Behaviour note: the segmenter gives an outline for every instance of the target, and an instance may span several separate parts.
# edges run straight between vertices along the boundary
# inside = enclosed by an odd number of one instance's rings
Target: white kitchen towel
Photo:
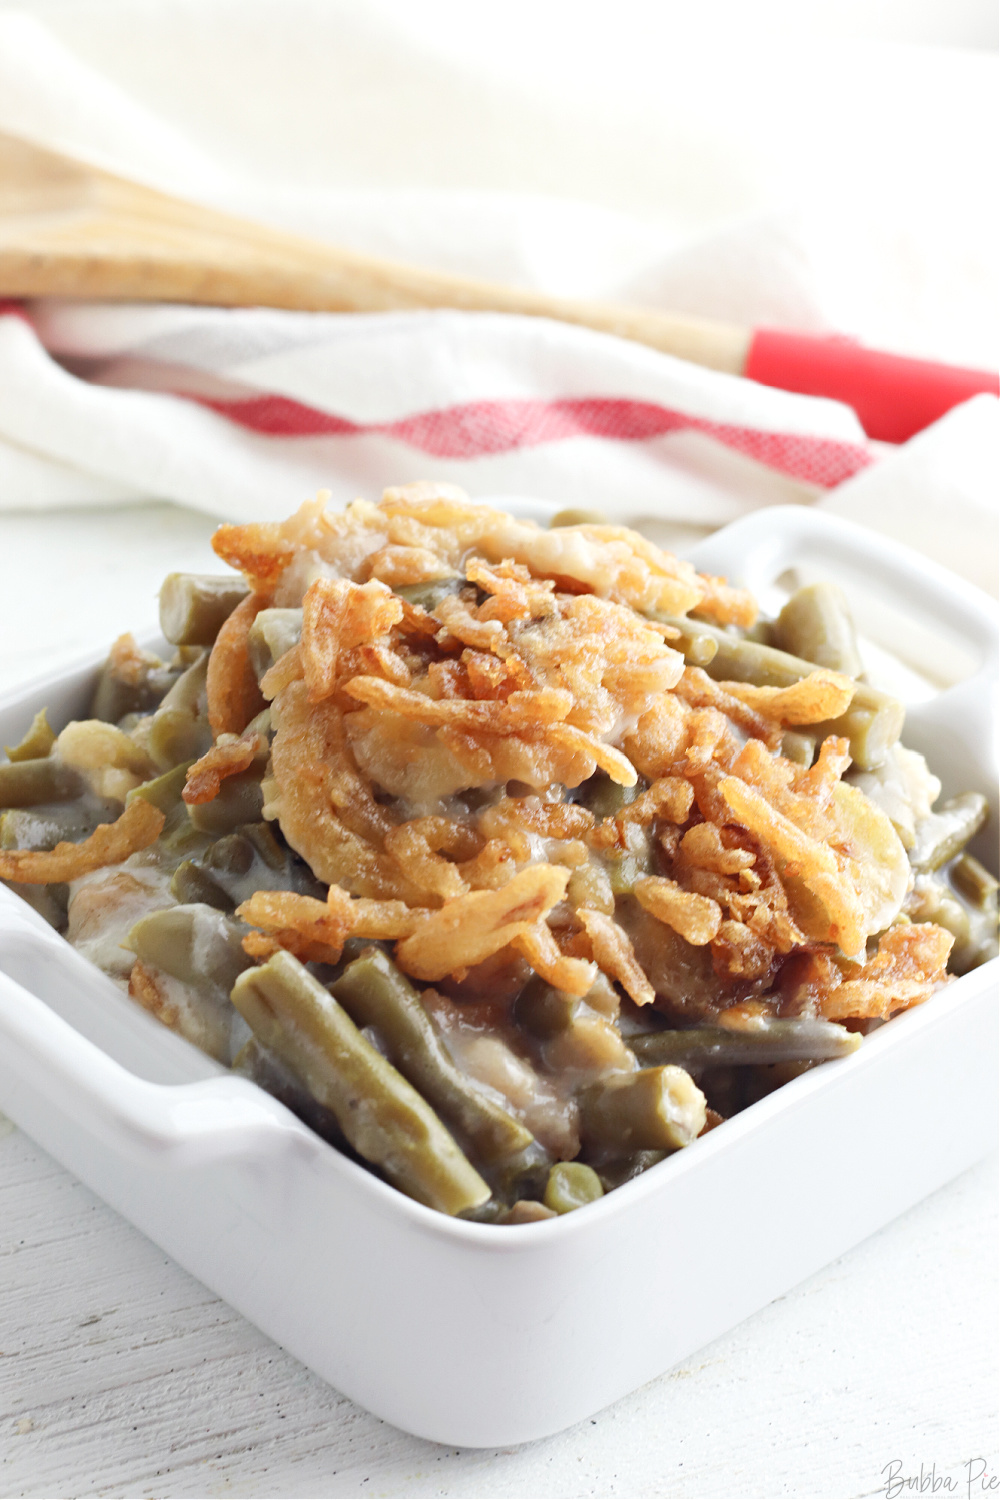
[[[533,493],[566,505],[647,511],[718,526],[762,501],[803,501],[859,472],[871,459],[854,415],[839,405],[796,397],[700,369],[619,339],[540,319],[440,312],[345,316],[246,310],[44,303],[0,316],[0,369],[4,376],[0,430],[10,441],[136,494],[169,499],[227,516],[269,517],[323,486],[342,502],[405,478],[427,475],[459,482],[475,493]]]
[[[687,37],[670,53],[672,89],[636,48],[625,76],[620,39],[607,53],[608,94],[594,94],[595,28],[583,15],[574,32],[553,24],[557,3],[533,30],[529,60],[515,59],[510,34],[525,23],[515,3],[503,38],[475,37],[466,12],[445,3],[359,7],[331,0],[73,0],[0,11],[0,126],[166,189],[367,249],[567,292],[640,297],[704,314],[879,334],[864,298],[851,300],[839,250],[852,239],[879,247],[874,284],[906,288],[883,300],[913,317],[956,266],[954,241],[916,232],[958,202],[976,153],[959,155],[945,173],[920,138],[907,156],[897,150],[892,193],[896,216],[878,222],[858,209],[886,181],[876,158],[908,134],[878,113],[892,95],[911,131],[927,61],[894,56],[894,74],[872,56],[845,57],[841,84],[855,86],[850,131],[833,145],[803,111],[803,60],[785,58],[785,103],[798,102],[797,131],[784,130],[784,110],[749,108],[764,95],[764,50],[715,48]],[[151,496],[224,516],[282,513],[320,486],[339,501],[417,476],[457,480],[475,493],[533,494],[626,519],[649,515],[708,529],[763,503],[810,503],[840,484],[861,482],[876,457],[851,412],[682,364],[630,343],[542,320],[455,313],[367,315],[359,317],[147,306],[11,306],[0,316],[0,505],[92,504]],[[983,71],[942,59],[935,79],[975,115]],[[962,294],[985,309],[991,281],[973,254],[951,319],[962,326]],[[936,490],[920,492],[922,545],[935,550]],[[621,28],[641,23],[656,32],[657,6],[624,5]],[[929,191],[916,217],[900,183],[912,185],[918,166]],[[759,75],[737,85],[736,61]],[[990,487],[974,484],[973,515]]]

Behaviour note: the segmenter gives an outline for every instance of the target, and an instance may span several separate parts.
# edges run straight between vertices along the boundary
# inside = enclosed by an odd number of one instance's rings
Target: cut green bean
[[[395,1067],[414,1085],[454,1131],[469,1144],[475,1156],[489,1166],[512,1159],[533,1143],[532,1133],[504,1108],[479,1089],[455,1064],[448,1054],[415,989],[386,954],[373,949],[351,963],[329,989],[359,1027],[373,1026]]]
[[[687,1030],[665,1030],[629,1037],[627,1043],[643,1066],[658,1064],[675,1064],[688,1069],[807,1060],[817,1062],[850,1055],[861,1044],[861,1035],[835,1023],[811,1017],[761,1020],[748,1030],[735,1030],[722,1027],[702,1026]]]
[[[242,876],[248,874],[254,865],[255,849],[253,842],[241,832],[234,832],[223,836],[212,844],[205,857],[205,864],[225,875]]]
[[[512,1203],[520,1199],[538,1199],[543,1195],[552,1161],[552,1155],[533,1138],[531,1144],[516,1156],[489,1169],[490,1182],[495,1198],[505,1203]]]
[[[154,655],[137,649],[135,655],[124,668],[110,658],[101,669],[91,702],[87,717],[117,724],[126,714],[146,714],[156,707],[176,680],[177,674]]]
[[[218,882],[200,865],[191,859],[181,861],[170,882],[171,893],[180,904],[202,903],[224,912],[232,912],[236,904]]]
[[[995,912],[997,907],[998,881],[977,859],[966,853],[959,858],[951,872],[952,881],[956,888],[975,909],[980,911],[991,910]]]
[[[626,849],[613,848],[603,852],[602,860],[614,897],[623,897],[631,895],[638,880],[656,872],[654,850],[647,830],[634,823],[626,824]]]
[[[951,932],[955,940],[948,962],[949,971],[960,976],[997,955],[997,915],[996,894],[981,907],[974,906],[954,883],[946,883],[943,870],[937,875],[919,874],[907,909],[912,921],[933,923]]]
[[[228,994],[239,975],[253,963],[242,948],[241,938],[246,928],[205,903],[172,906],[153,911],[136,923],[129,932],[127,945],[140,960],[199,990]]]
[[[681,651],[688,665],[707,668],[718,652],[719,643],[715,633],[700,622],[685,616],[674,616],[658,611],[648,611],[649,617],[668,625],[678,632],[678,638],[667,643]]]
[[[213,643],[224,622],[249,591],[244,581],[235,575],[220,576],[171,573],[165,579],[159,594],[159,612],[161,628],[166,639],[174,644],[182,646],[208,646]]]
[[[514,1022],[538,1043],[547,1069],[556,1074],[567,1072],[597,1074],[634,1068],[633,1056],[622,1039],[615,1018],[592,1007],[587,996],[580,998],[555,989],[536,974],[528,983],[517,998],[514,1009]],[[593,997],[599,1005],[603,997],[599,992]]]
[[[52,850],[60,842],[78,842],[90,835],[100,822],[113,823],[120,814],[120,803],[89,796],[56,804],[45,804],[7,810],[0,814],[0,849]]]
[[[265,674],[285,653],[299,642],[302,633],[303,613],[302,608],[270,608],[258,612],[246,637],[250,662],[259,681]]]
[[[251,1036],[237,1054],[232,1063],[232,1071],[256,1084],[281,1102],[320,1136],[350,1156],[354,1155],[334,1114],[317,1102],[300,1081],[278,1057],[264,1048],[255,1036]]]
[[[582,1137],[588,1145],[622,1154],[644,1150],[672,1150],[684,1147],[698,1136],[706,1121],[706,1103],[704,1095],[687,1072],[679,1066],[669,1065],[646,1067],[635,1073],[613,1075],[583,1091],[579,1100]]]
[[[5,747],[9,762],[18,762],[47,757],[57,737],[48,722],[47,710],[42,709],[35,715],[31,725],[18,745]]]
[[[188,763],[183,763],[133,789],[126,798],[126,805],[138,796],[150,802],[165,814],[166,820],[159,840],[169,847],[179,836],[182,841],[191,828],[186,805],[182,799],[188,767]]]
[[[669,1152],[665,1150],[645,1150],[614,1158],[599,1165],[599,1175],[606,1192],[611,1191],[634,1179],[650,1168],[666,1158]]]
[[[241,826],[234,832],[249,841],[264,863],[271,869],[276,871],[284,869],[287,861],[287,851],[279,842],[270,825],[262,821]]]
[[[916,824],[914,844],[909,851],[910,862],[916,870],[923,873],[936,870],[956,856],[985,824],[989,814],[988,801],[982,794],[969,791],[951,798]]]
[[[147,739],[147,750],[159,769],[167,770],[183,762],[189,763],[203,755],[213,742],[207,718],[206,701],[206,684],[208,656],[207,651],[177,679],[153,716]]]
[[[550,1170],[543,1201],[545,1207],[560,1215],[573,1211],[599,1199],[605,1194],[599,1175],[589,1166],[579,1162],[557,1162]]]
[[[760,616],[754,624],[743,631],[744,639],[767,646],[775,646],[777,643],[774,637],[775,623]]]
[[[188,764],[181,764],[133,789],[128,795],[127,801],[131,801],[134,797],[141,797],[169,815],[182,800],[182,794],[186,781]]]
[[[0,763],[0,807],[17,808],[72,800],[82,793],[85,783],[78,773],[55,758],[42,758]]]
[[[899,739],[905,715],[904,705],[896,699],[866,684],[858,683],[849,708],[840,717],[809,726],[809,732],[818,742],[830,735],[846,736],[854,763],[862,770],[870,770],[881,764],[887,752]],[[764,686],[788,687],[816,670],[816,664],[785,652],[746,639],[704,622],[698,622],[698,630],[709,635],[717,642],[717,652],[705,668],[709,676],[718,681],[738,681]],[[672,619],[668,623],[683,623]]]
[[[454,1215],[487,1202],[490,1189],[465,1157],[436,1114],[399,1071],[368,1042],[336,999],[290,954],[282,952],[240,976],[232,991],[232,1001],[264,1047],[279,1056],[321,1105],[333,1112],[349,1141],[362,1157],[380,1168],[393,1185],[429,1207]]]
[[[856,678],[862,674],[863,666],[858,649],[854,624],[846,597],[838,586],[829,582],[820,582],[800,588],[789,599],[781,611],[774,626],[774,645],[781,650],[822,667]]]
[[[516,1024],[535,1038],[546,1041],[570,1029],[579,1014],[583,1002],[580,998],[556,989],[535,974],[519,994],[515,1003],[513,1015]]]
[[[619,785],[605,772],[599,770],[579,788],[579,801],[599,819],[615,816],[634,801],[649,785],[641,776],[634,786],[628,787]]]
[[[202,832],[215,835],[227,834],[244,824],[259,820],[263,806],[261,779],[263,772],[263,762],[259,767],[228,777],[223,781],[218,795],[209,802],[189,805],[188,814],[192,826]]]
[[[812,765],[816,750],[816,741],[812,736],[798,731],[786,730],[782,737],[781,752],[783,756],[797,764],[808,768]]]

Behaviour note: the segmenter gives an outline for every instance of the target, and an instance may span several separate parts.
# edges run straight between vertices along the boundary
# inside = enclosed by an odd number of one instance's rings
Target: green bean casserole
[[[574,1210],[629,1180],[802,1072],[853,1052],[866,1034],[997,952],[997,881],[964,848],[986,821],[986,798],[970,791],[937,806],[941,785],[921,755],[902,746],[903,705],[866,682],[844,596],[830,583],[799,588],[774,620],[763,620],[751,595],[666,553],[635,532],[567,511],[546,529],[473,503],[450,485],[413,484],[332,513],[321,496],[281,524],[222,525],[212,541],[228,576],[170,575],[159,595],[166,661],[121,636],[98,678],[88,718],[53,731],[42,712],[0,769],[0,877],[158,1020],[276,1096],[330,1143],[426,1206],[486,1222],[517,1225]]]

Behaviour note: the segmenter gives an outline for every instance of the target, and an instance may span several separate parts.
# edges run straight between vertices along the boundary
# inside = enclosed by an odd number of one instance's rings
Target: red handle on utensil
[[[750,379],[785,390],[837,399],[853,408],[870,438],[895,443],[906,441],[960,403],[981,392],[1000,396],[1000,376],[992,372],[953,366],[869,349],[843,336],[819,336],[766,328],[755,329],[743,373]]]

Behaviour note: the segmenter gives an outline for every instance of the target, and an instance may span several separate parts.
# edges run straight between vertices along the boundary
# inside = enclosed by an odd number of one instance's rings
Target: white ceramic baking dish
[[[0,888],[0,1106],[41,1145],[202,1281],[333,1385],[381,1417],[416,1434],[453,1445],[501,1446],[547,1435],[585,1417],[681,1360],[852,1246],[977,1160],[996,1140],[997,962],[986,965],[869,1037],[855,1055],[805,1074],[590,1208],[554,1221],[508,1229],[454,1221],[415,1204],[337,1153],[254,1085],[225,1072],[139,1010],[15,897]],[[925,752],[950,792],[974,786],[992,797],[996,838],[996,753],[992,720],[998,618],[991,601],[933,564],[846,524],[791,506],[759,513],[709,538],[693,555],[699,566],[747,583],[766,599],[788,569],[834,577],[868,602],[868,633],[906,620],[904,637],[928,661],[946,641],[972,670],[970,677],[912,708],[905,739]],[[0,703],[0,734],[15,740],[38,706],[64,719],[83,711],[94,661]]]

